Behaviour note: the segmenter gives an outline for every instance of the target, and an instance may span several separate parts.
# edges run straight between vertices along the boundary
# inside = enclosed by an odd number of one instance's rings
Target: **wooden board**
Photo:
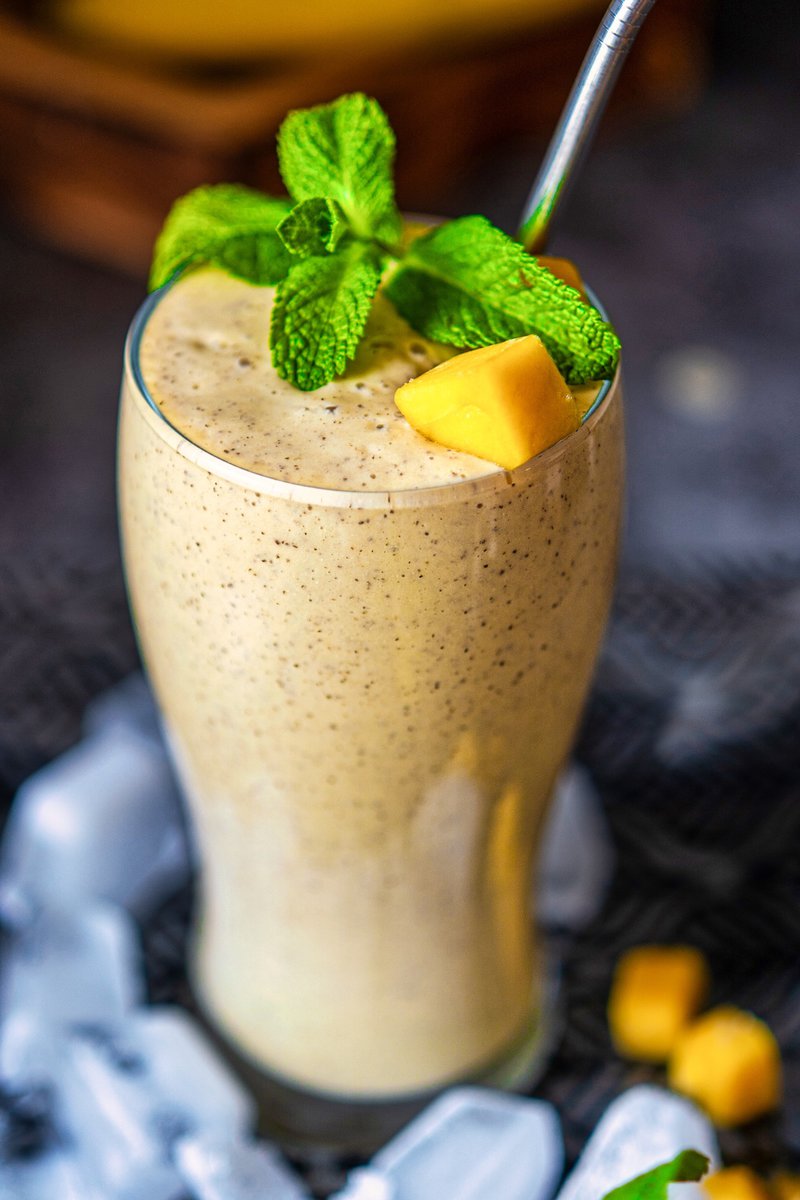
[[[398,135],[398,198],[406,210],[445,211],[455,183],[491,157],[491,147],[501,140],[523,137],[541,146],[554,123],[595,26],[595,19],[580,17],[558,26],[450,52],[380,53],[325,63],[301,61],[249,69],[220,78],[181,75],[108,61],[70,46],[8,15],[0,15],[0,195],[18,219],[47,239],[73,252],[144,276],[153,239],[172,200],[198,183],[232,180],[281,191],[274,155],[274,134],[287,109],[322,102],[349,90],[365,90],[384,103]],[[686,104],[695,96],[704,74],[703,41],[698,7],[689,0],[668,0],[651,15],[626,68],[613,106],[618,116]]]

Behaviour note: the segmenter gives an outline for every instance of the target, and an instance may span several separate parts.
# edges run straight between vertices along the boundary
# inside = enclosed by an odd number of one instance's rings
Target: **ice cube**
[[[561,778],[556,788],[543,839],[538,875],[535,911],[539,922],[548,929],[577,930],[585,927],[600,910],[614,869],[614,851],[600,799],[589,775],[584,769],[573,766]]]
[[[306,1200],[308,1193],[277,1151],[266,1144],[252,1141],[233,1141],[216,1133],[183,1138],[175,1146],[175,1161],[182,1178],[195,1200]]]
[[[367,1168],[352,1172],[342,1196],[356,1200],[440,1200],[444,1195],[450,1200],[549,1200],[563,1167],[563,1149],[559,1121],[554,1108],[546,1102],[498,1093],[484,1088],[452,1088],[433,1103],[374,1156]]]
[[[144,1009],[133,1014],[129,1022],[134,1041],[148,1066],[153,1088],[164,1098],[164,1102],[187,1114],[187,1131],[209,1129],[234,1137],[243,1134],[254,1124],[257,1113],[253,1098],[214,1050],[198,1024],[182,1009],[161,1006]]]
[[[394,1200],[395,1194],[394,1187],[389,1177],[370,1167],[355,1168],[348,1174],[346,1187],[335,1195],[334,1200]]]
[[[43,1154],[0,1163],[0,1200],[111,1200],[107,1193],[97,1187],[91,1179],[86,1177],[76,1156],[70,1152],[55,1148]]]
[[[142,913],[187,880],[191,867],[190,852],[174,776],[161,741],[111,723],[37,772],[20,788],[14,800],[0,856],[0,911],[13,926],[23,924],[43,907],[67,909],[101,897]]]
[[[718,1143],[713,1127],[706,1117],[690,1102],[663,1089],[648,1085],[639,1085],[622,1094],[608,1108],[558,1195],[557,1200],[600,1200],[607,1192],[656,1166],[671,1160],[682,1150],[693,1149],[709,1156],[712,1170],[720,1166]]]
[[[158,740],[162,738],[160,716],[150,687],[142,671],[131,674],[111,688],[95,697],[86,707],[83,720],[83,729],[86,736],[114,727],[141,733]]]
[[[144,988],[140,970],[141,954],[138,933],[128,913],[102,901],[73,913],[42,912],[27,928],[8,937],[0,969],[0,1080],[51,1079],[55,1061],[67,1029],[76,1024],[120,1021],[143,997]]]
[[[245,1134],[256,1118],[253,1099],[225,1067],[192,1019],[179,1008],[140,1008],[120,1025],[85,1029],[74,1034],[66,1043],[63,1068],[58,1080],[63,1127],[75,1140],[94,1177],[102,1181],[108,1195],[126,1200],[169,1200],[184,1193],[171,1153],[179,1138],[197,1133],[211,1132],[233,1143]]]
[[[43,1149],[52,1131],[52,1089],[39,1083],[14,1090],[0,1085],[0,1162],[19,1156],[31,1156]]]

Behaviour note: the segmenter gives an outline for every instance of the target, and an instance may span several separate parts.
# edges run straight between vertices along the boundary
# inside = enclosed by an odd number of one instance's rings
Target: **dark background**
[[[789,0],[717,3],[707,7],[699,29],[705,66],[698,86],[680,103],[611,113],[554,232],[552,250],[575,258],[609,309],[622,337],[627,381],[629,484],[623,571],[699,561],[760,562],[779,556],[800,559],[800,495],[797,346],[800,329],[800,172],[796,14]],[[144,293],[143,275],[102,267],[56,247],[30,232],[24,205],[8,203],[0,222],[0,627],[5,668],[0,697],[0,738],[8,750],[0,763],[3,791],[8,797],[24,773],[75,737],[81,704],[136,660],[124,615],[114,500],[114,438],[122,346],[127,326]],[[490,141],[437,190],[443,212],[484,211],[505,228],[514,229],[543,147],[535,132]],[[24,719],[30,696],[57,685],[65,643],[76,646],[85,674],[51,707],[49,732],[42,728],[41,709]],[[111,660],[93,645],[92,629],[119,630]],[[536,106],[536,80],[530,80],[530,104]]]
[[[796,5],[788,0],[718,0],[698,9],[697,37],[704,68],[677,101],[620,106],[609,115],[554,235],[552,250],[575,258],[607,306],[623,339],[627,400],[629,479],[626,533],[614,622],[578,750],[602,793],[619,854],[619,870],[605,912],[572,948],[565,975],[568,1034],[540,1091],[560,1106],[570,1157],[575,1155],[611,1096],[626,1084],[658,1075],[623,1064],[611,1054],[603,1012],[611,965],[624,946],[643,941],[690,941],[707,951],[715,974],[714,1001],[737,1002],[767,1018],[782,1041],[789,1094],[783,1116],[725,1137],[728,1161],[747,1160],[765,1171],[797,1163],[800,1152],[800,807],[797,715],[800,704],[800,449],[797,354],[800,322],[800,111]],[[137,665],[120,569],[114,500],[114,436],[123,339],[144,291],[144,273],[98,265],[37,235],[0,160],[0,544],[0,811],[25,776],[78,738],[84,704]],[[475,141],[477,149],[433,189],[443,213],[483,212],[513,231],[544,145],[533,127]],[[701,676],[723,703],[707,720],[698,752],[679,762],[659,758],[659,740],[675,716],[686,681]],[[187,902],[179,897],[173,955],[165,966],[162,999],[179,998]],[[438,105],[442,150],[464,115]],[[665,88],[674,62],[669,54],[659,63]],[[418,207],[420,192],[408,190],[400,201]],[[537,105],[537,78],[530,79],[530,105]]]
[[[800,558],[800,495],[797,346],[800,329],[800,155],[796,13],[789,0],[718,2],[706,7],[697,33],[705,66],[697,86],[677,104],[619,108],[606,120],[553,236],[552,251],[575,257],[609,309],[623,339],[628,411],[629,487],[623,570],[711,560],[752,564],[778,557]],[[25,207],[12,199],[0,173],[0,271],[0,635],[5,676],[0,691],[0,783],[7,798],[25,773],[76,736],[79,710],[87,698],[135,662],[119,572],[114,490],[114,438],[122,346],[127,326],[144,293],[144,275],[97,266],[30,233]],[[542,135],[522,133],[487,142],[445,182],[434,180],[444,213],[484,211],[505,228],[514,229],[542,150]],[[49,733],[29,698],[56,687],[66,641],[75,646],[86,675],[52,706]],[[109,662],[93,645],[92,629],[118,630],[116,652]],[[530,80],[530,105],[537,104],[537,80]],[[455,130],[462,117],[455,111],[446,118]]]
[[[553,238],[553,251],[575,257],[608,306],[623,338],[628,399],[629,487],[626,558],[633,561],[689,554],[757,555],[800,548],[796,346],[800,323],[800,172],[796,14],[790,3],[717,3],[707,14],[709,73],[697,102],[679,112],[618,120],[603,130]],[[143,295],[143,280],[87,264],[35,241],[18,218],[0,223],[0,554],[5,563],[48,554],[113,553],[116,543],[113,491],[113,438],[122,343],[128,323]],[[514,228],[535,168],[537,147],[525,139],[491,147],[454,183],[446,207],[449,212],[484,211],[504,227]]]

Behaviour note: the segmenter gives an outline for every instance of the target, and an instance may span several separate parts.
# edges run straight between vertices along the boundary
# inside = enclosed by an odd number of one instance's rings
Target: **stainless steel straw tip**
[[[626,56],[655,0],[613,0],[598,28],[567,101],[524,209],[519,238],[530,253],[540,253],[544,248],[557,206],[564,196],[591,141]]]

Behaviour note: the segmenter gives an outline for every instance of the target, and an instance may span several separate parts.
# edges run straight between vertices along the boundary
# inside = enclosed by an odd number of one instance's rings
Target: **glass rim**
[[[428,506],[517,486],[533,473],[546,469],[565,454],[576,441],[585,438],[607,408],[619,387],[621,361],[611,379],[603,381],[597,396],[582,418],[578,428],[511,471],[499,466],[483,475],[425,486],[393,489],[359,489],[335,488],[297,482],[255,471],[231,462],[198,445],[169,420],[155,401],[144,379],[140,358],[141,344],[149,319],[159,302],[176,282],[177,277],[150,294],[135,313],[126,338],[124,352],[124,374],[143,403],[143,411],[158,434],[188,461],[216,476],[247,489],[317,506],[369,509]],[[590,288],[584,287],[588,298],[604,319],[608,319],[606,311]]]

